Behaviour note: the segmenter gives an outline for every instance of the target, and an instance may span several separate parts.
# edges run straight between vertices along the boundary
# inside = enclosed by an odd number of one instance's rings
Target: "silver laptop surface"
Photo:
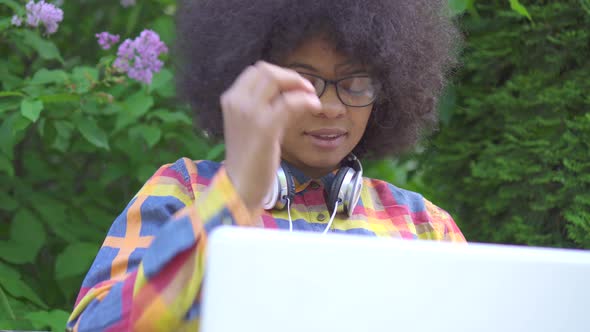
[[[223,332],[358,331],[450,331],[519,331],[590,331],[590,252],[582,251],[475,244],[469,245],[334,235],[323,236],[315,233],[290,233],[282,231],[228,227],[214,231],[209,242],[208,267],[204,286],[201,330],[205,332]]]

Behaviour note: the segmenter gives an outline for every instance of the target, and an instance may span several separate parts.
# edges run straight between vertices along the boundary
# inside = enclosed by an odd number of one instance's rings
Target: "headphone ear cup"
[[[265,197],[263,204],[264,210],[270,210],[275,209],[282,210],[287,204],[287,197],[291,203],[295,195],[295,185],[288,167],[285,163],[281,163],[277,172],[274,183]]]
[[[284,168],[286,176],[287,196],[291,202],[292,202],[295,195],[295,184],[287,165],[286,167],[286,164]]]
[[[334,209],[339,198],[338,196],[340,192],[343,182],[348,172],[353,171],[352,168],[346,166],[342,166],[338,171],[333,181],[328,194],[327,205],[329,213],[333,213]]]
[[[285,181],[284,182],[285,187],[286,185],[286,190],[284,191],[280,191],[285,195],[292,201],[295,195],[295,184],[293,180],[293,177],[290,170],[288,165],[286,163],[282,162],[281,164],[281,168],[283,171]],[[285,205],[286,203],[286,199],[282,196],[281,199],[285,200]]]
[[[272,210],[278,203],[279,198],[281,190],[280,185],[279,175],[277,174],[269,190],[263,200],[263,206],[264,210]]]

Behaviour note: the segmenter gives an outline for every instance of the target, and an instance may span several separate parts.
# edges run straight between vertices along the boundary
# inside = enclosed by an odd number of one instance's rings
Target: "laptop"
[[[590,306],[590,252],[580,250],[539,248],[485,244],[457,244],[428,241],[413,241],[332,234],[323,236],[316,233],[230,227],[220,227],[210,237],[206,276],[203,293],[201,330],[205,332],[225,332],[230,331],[255,332],[402,331],[422,332],[429,331],[492,331],[497,332],[590,331],[590,322],[587,317]]]

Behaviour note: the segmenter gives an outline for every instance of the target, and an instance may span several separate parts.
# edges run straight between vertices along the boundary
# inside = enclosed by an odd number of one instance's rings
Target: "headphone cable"
[[[290,211],[290,200],[287,196],[286,198],[287,202],[287,207],[289,222],[289,232],[292,232],[293,230],[293,224]]]
[[[327,233],[331,227],[335,217],[340,200],[335,201],[335,206],[333,212],[327,225],[322,234],[323,235]],[[291,202],[289,198],[288,197],[286,198],[287,202],[287,209],[289,221],[289,232],[293,232],[293,224],[290,211],[290,206]]]
[[[338,205],[340,202],[340,200],[337,200],[335,203],[334,209],[328,224],[322,233],[323,235],[327,233],[331,227],[335,217],[336,213],[338,209]]]

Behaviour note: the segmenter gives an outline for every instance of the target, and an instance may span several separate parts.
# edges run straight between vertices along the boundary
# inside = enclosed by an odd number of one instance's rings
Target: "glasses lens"
[[[324,87],[325,82],[320,78],[310,75],[302,73],[300,73],[301,76],[309,81],[314,87],[316,91],[316,94],[319,96],[323,93],[325,86]]]
[[[360,76],[356,77],[352,77],[344,79],[338,82],[338,92],[340,97],[344,103],[350,106],[365,106],[371,104],[375,100],[376,90],[371,78],[367,76]]]

